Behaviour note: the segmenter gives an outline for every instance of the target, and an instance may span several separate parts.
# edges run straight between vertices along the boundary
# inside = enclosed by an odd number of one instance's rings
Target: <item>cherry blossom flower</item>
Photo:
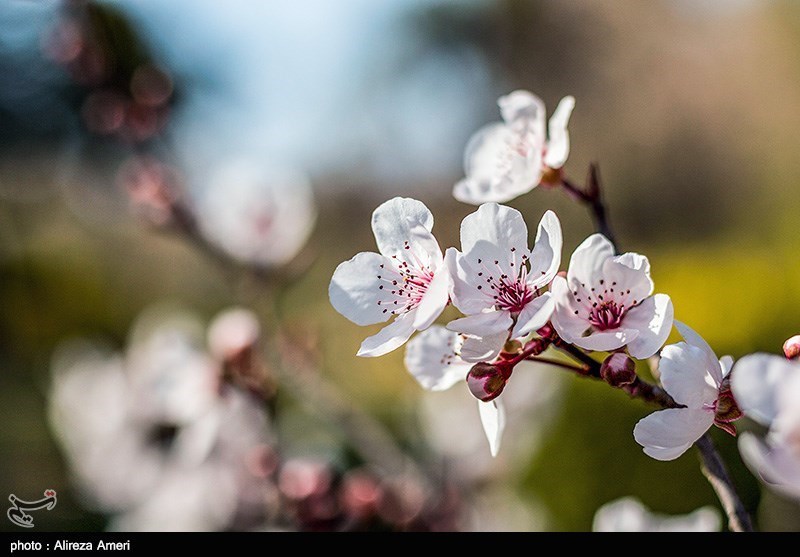
[[[406,342],[415,330],[424,330],[432,324],[448,303],[451,282],[438,244],[432,233],[433,216],[423,203],[413,199],[396,197],[380,205],[372,214],[372,228],[380,253],[362,252],[337,266],[329,286],[330,302],[337,311],[358,325],[370,325],[385,322],[394,316],[394,321],[379,332],[363,341],[357,355],[362,356],[379,356],[394,350]]]
[[[668,295],[653,293],[653,282],[650,277],[650,264],[646,257],[636,253],[615,254],[614,246],[602,234],[593,234],[577,247],[571,258],[567,278],[555,277],[551,289],[555,302],[552,323],[563,340],[587,350],[610,351],[626,346],[631,356],[638,359],[649,358],[664,344],[671,330],[673,319],[673,305]]]
[[[569,152],[569,139],[567,125],[576,100],[571,96],[563,97],[549,122],[549,141],[546,136],[544,103],[538,97],[527,91],[517,90],[497,100],[504,121],[488,124],[475,133],[469,141],[465,150],[464,163],[466,177],[454,185],[453,196],[460,201],[476,205],[486,202],[505,202],[530,191],[538,185],[546,169],[560,169],[567,160]]]
[[[447,250],[446,261],[453,278],[452,303],[467,316],[451,322],[446,326],[453,331],[477,337],[492,337],[509,330],[511,338],[521,338],[546,325],[555,307],[550,293],[542,290],[552,281],[560,266],[562,239],[560,223],[553,211],[546,211],[539,224],[533,250],[528,250],[528,230],[520,211],[493,203],[486,203],[464,219],[461,225],[461,252],[452,247]]]
[[[673,516],[653,513],[642,504],[639,500],[632,497],[624,497],[601,506],[595,513],[592,530],[597,532],[720,532],[721,521],[718,511],[711,506],[703,507],[685,515],[677,515]]]
[[[770,429],[763,440],[748,432],[742,435],[739,442],[739,449],[746,463],[769,485],[782,493],[795,498],[800,498],[800,364],[771,354],[759,353],[746,356],[737,362],[732,380],[733,393],[745,414]]]
[[[688,326],[676,321],[675,325],[686,341],[664,347],[659,364],[660,379],[663,386],[676,402],[685,406],[684,408],[669,408],[655,412],[639,421],[634,429],[634,436],[637,442],[644,447],[644,452],[655,459],[665,461],[676,459],[689,449],[713,424],[735,435],[731,422],[741,417],[731,395],[728,376],[734,360],[729,356],[718,358],[705,340]]]
[[[235,521],[260,519],[264,511],[264,501],[250,494],[265,489],[269,480],[252,472],[247,466],[252,453],[264,450],[272,440],[265,411],[251,395],[237,389],[219,386],[219,366],[203,351],[203,326],[187,314],[164,314],[162,307],[146,311],[136,322],[125,354],[113,353],[87,341],[73,341],[59,346],[52,361],[53,379],[49,403],[49,419],[64,452],[73,479],[87,506],[114,515],[109,527],[124,530],[220,530],[232,527]]]
[[[406,368],[426,390],[439,391],[448,389],[459,382],[464,382],[473,365],[463,359],[460,354],[465,342],[465,337],[435,324],[410,341],[407,346],[404,360]],[[488,402],[478,401],[481,423],[488,440],[492,457],[497,455],[505,426],[505,409],[500,399],[496,398]]]
[[[244,158],[227,161],[212,171],[205,193],[199,201],[198,214],[201,232],[213,244],[240,262],[269,268],[286,264],[296,256],[306,243],[316,221],[316,211],[311,187],[307,178],[295,170],[259,164],[249,159]]]

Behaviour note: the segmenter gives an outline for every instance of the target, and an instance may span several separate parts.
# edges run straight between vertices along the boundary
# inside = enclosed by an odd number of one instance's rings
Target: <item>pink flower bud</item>
[[[467,383],[472,395],[484,402],[490,401],[500,395],[504,389],[512,370],[511,366],[505,362],[501,361],[494,364],[483,362],[474,365],[467,375]]]
[[[636,379],[635,362],[626,354],[619,351],[608,356],[601,365],[600,374],[603,379],[612,386],[617,387],[622,387],[630,384]]]
[[[791,360],[796,359],[800,356],[800,335],[795,335],[790,338],[784,343],[783,348],[784,353],[786,357]]]

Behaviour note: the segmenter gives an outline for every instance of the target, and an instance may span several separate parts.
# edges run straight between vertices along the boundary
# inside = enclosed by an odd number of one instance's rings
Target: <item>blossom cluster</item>
[[[389,323],[362,343],[357,355],[371,357],[384,355],[407,343],[404,364],[423,388],[438,392],[463,381],[478,401],[480,415],[492,455],[497,455],[506,420],[501,395],[509,387],[516,364],[535,359],[552,346],[584,363],[598,363],[591,354],[604,353],[599,376],[615,387],[632,389],[639,380],[634,362],[657,356],[664,408],[638,421],[632,435],[648,455],[659,460],[674,460],[683,454],[714,425],[736,436],[735,422],[746,413],[770,429],[763,441],[748,433],[739,442],[745,459],[764,480],[793,495],[800,496],[800,366],[777,356],[748,355],[735,365],[732,356],[719,357],[695,330],[675,319],[670,296],[655,292],[648,257],[634,252],[619,253],[609,237],[593,233],[576,247],[562,271],[562,230],[558,216],[548,209],[541,215],[532,246],[523,213],[502,204],[540,185],[565,185],[562,168],[569,154],[568,120],[575,104],[572,96],[563,99],[550,120],[546,135],[543,102],[528,91],[515,91],[498,100],[503,120],[480,129],[466,145],[465,177],[453,187],[456,199],[479,206],[460,223],[460,246],[443,249],[433,235],[434,215],[420,200],[396,197],[381,204],[371,217],[378,252],[362,252],[337,266],[329,285],[329,298],[336,311],[360,326]],[[462,315],[443,324],[436,323],[449,304]],[[674,326],[684,341],[665,346]]]

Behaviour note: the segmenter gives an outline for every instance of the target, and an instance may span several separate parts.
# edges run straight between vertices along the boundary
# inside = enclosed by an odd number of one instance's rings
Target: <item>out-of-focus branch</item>
[[[575,199],[589,207],[597,230],[612,242],[616,246],[615,238],[610,226],[606,207],[602,198],[602,191],[598,165],[592,162],[589,167],[585,189],[578,186],[562,175],[561,180],[561,185],[565,192]]]
[[[738,495],[732,480],[719,453],[716,448],[709,434],[705,433],[695,444],[699,451],[702,463],[701,470],[713,488],[725,511],[728,518],[729,530],[737,532],[749,532],[754,530],[751,518]]]

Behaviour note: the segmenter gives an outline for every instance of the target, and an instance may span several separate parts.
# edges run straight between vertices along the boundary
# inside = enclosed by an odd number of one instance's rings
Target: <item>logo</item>
[[[25,501],[20,499],[13,494],[9,495],[9,500],[12,505],[7,511],[7,515],[10,521],[16,525],[21,527],[30,528],[34,527],[33,516],[25,512],[28,511],[33,511],[45,508],[51,511],[55,506],[57,502],[56,491],[51,489],[44,490],[44,498],[36,501]]]

